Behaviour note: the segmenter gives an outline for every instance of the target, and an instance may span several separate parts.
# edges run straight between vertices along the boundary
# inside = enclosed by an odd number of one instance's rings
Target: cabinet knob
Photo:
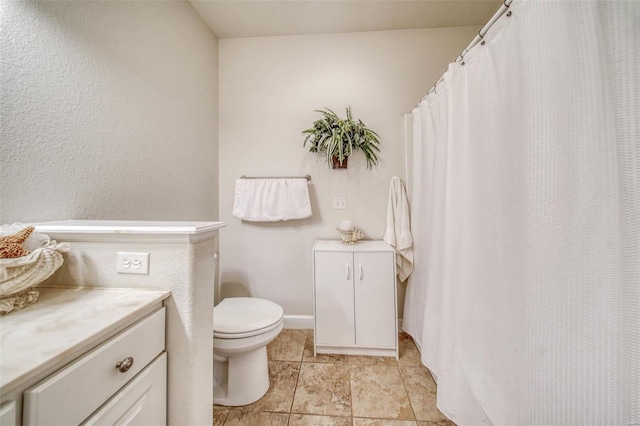
[[[133,357],[128,357],[123,360],[118,362],[115,367],[122,373],[124,373],[128,371],[132,366],[134,362],[134,361]]]

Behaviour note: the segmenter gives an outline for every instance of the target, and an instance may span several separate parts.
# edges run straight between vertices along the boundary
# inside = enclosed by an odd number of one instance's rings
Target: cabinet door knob
[[[132,366],[134,362],[134,361],[133,357],[128,357],[123,360],[118,362],[115,367],[122,373],[124,373],[128,371]]]
[[[350,280],[350,266],[348,262],[346,264],[346,280]]]
[[[363,278],[363,270],[362,265],[363,264],[359,263],[359,279],[362,280]]]

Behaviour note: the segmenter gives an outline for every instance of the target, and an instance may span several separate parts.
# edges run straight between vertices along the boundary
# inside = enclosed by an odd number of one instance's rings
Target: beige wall
[[[408,113],[478,31],[475,27],[323,35],[228,39],[220,39],[220,219],[229,226],[221,232],[221,279],[223,296],[244,294],[271,299],[282,305],[286,314],[312,315],[312,273],[311,250],[315,240],[340,238],[335,229],[343,219],[349,219],[372,239],[380,239],[384,234],[389,180],[394,175],[405,177],[405,162],[403,114]],[[235,179],[242,175],[269,176],[307,174],[313,176],[310,187],[313,215],[310,219],[269,224],[242,222],[231,216]],[[346,105],[351,105],[354,115],[380,134],[382,140],[381,165],[367,171],[363,155],[357,154],[349,160],[349,170],[330,170],[324,162],[303,148],[301,131],[309,127],[318,116],[313,110],[328,107],[343,115]],[[346,196],[348,210],[332,210],[333,196]],[[400,286],[402,302],[404,287]]]
[[[0,223],[80,219],[216,220],[218,211],[217,40],[188,2],[22,2],[0,1],[0,118]]]

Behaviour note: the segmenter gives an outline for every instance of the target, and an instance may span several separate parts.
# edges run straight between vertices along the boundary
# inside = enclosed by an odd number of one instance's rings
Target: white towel
[[[408,201],[405,189],[400,177],[393,176],[390,182],[386,229],[383,240],[394,248],[396,252],[396,257],[397,273],[400,281],[405,281],[413,271],[413,263],[412,236],[410,228],[410,221]]]
[[[236,180],[235,193],[235,199],[232,216],[243,220],[260,222],[283,221],[294,219],[300,219],[308,217],[312,214],[307,183],[307,179],[240,179]]]

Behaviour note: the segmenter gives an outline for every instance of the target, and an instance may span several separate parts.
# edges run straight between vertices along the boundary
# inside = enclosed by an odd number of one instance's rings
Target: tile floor
[[[214,406],[214,426],[326,426],[456,426],[436,408],[436,386],[427,369],[421,365],[419,352],[410,337],[404,333],[400,334],[400,357],[398,361],[393,358],[360,356],[326,355],[313,356],[313,330],[286,329],[267,347],[271,380],[271,387],[265,396],[254,404],[234,408]]]

